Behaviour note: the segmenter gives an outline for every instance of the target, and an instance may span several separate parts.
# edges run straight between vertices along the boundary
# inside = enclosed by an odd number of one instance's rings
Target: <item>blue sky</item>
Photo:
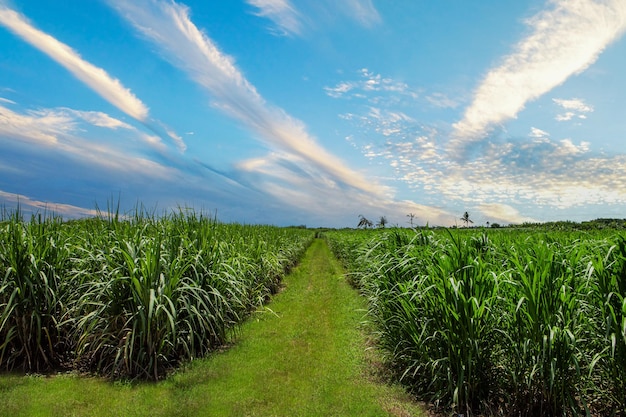
[[[455,225],[466,210],[476,224],[626,217],[626,100],[626,3],[622,0],[534,0],[462,2],[455,0],[207,0],[98,0],[63,2],[48,0],[0,0],[0,205],[11,209],[18,201],[23,210],[51,210],[69,217],[89,215],[119,199],[123,211],[140,204],[158,213],[182,206],[216,213],[221,221],[316,226],[356,226],[359,214],[376,221],[384,215],[391,224],[408,225],[411,213],[415,224]]]

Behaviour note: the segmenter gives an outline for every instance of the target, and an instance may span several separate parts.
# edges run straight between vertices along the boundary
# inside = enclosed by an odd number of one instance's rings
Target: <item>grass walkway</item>
[[[163,382],[131,384],[111,383],[95,378],[78,377],[70,374],[50,377],[0,375],[0,416],[293,416],[408,416],[421,415],[419,406],[411,401],[400,388],[376,382],[367,368],[369,363],[365,356],[364,337],[360,329],[363,301],[343,279],[343,272],[324,241],[316,240],[307,252],[302,262],[285,280],[285,289],[262,312],[255,315],[242,327],[232,347],[203,360],[198,360]]]

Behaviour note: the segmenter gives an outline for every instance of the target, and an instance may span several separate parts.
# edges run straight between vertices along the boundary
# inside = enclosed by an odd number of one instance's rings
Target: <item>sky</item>
[[[123,213],[139,207],[156,214],[182,210],[211,213],[226,222],[356,228],[361,215],[377,223],[383,215],[390,225],[461,226],[466,211],[475,226],[605,218],[626,218],[626,55],[626,0],[393,0],[92,0],[60,2],[56,0],[0,0],[0,206],[9,211],[18,205],[23,212],[53,212],[69,218],[89,216],[119,206]]]

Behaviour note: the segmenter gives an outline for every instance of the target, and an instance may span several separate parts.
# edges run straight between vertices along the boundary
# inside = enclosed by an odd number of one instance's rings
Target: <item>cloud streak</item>
[[[65,68],[74,76],[98,94],[102,98],[158,135],[163,138],[170,138],[181,152],[186,151],[186,146],[182,138],[158,121],[149,118],[149,108],[117,79],[109,75],[105,70],[86,61],[75,50],[46,33],[34,27],[25,16],[3,5],[0,0],[0,24],[20,38],[45,54]]]
[[[534,223],[538,221],[536,219],[522,215],[517,209],[506,204],[494,203],[482,204],[478,206],[478,210],[487,218],[493,222],[510,223],[523,223],[525,222]]]
[[[240,162],[238,168],[246,174],[253,176],[265,193],[290,206],[295,207],[304,212],[317,214],[317,223],[339,222],[336,224],[356,224],[356,213],[362,213],[367,217],[385,215],[392,224],[403,224],[408,213],[416,213],[415,221],[419,224],[453,225],[456,217],[443,209],[416,203],[411,201],[399,201],[389,198],[372,199],[371,196],[356,189],[341,190],[333,186],[332,181],[319,172],[306,165],[305,161],[300,160],[290,155],[276,153],[263,158],[257,158]],[[334,213],[331,220],[328,213]]]
[[[319,20],[324,21],[333,21],[338,15],[354,21],[366,28],[370,28],[380,23],[383,20],[371,0],[344,0],[340,1],[330,0],[318,0],[314,2],[293,0],[245,0],[248,4],[256,9],[255,15],[271,20],[275,26],[271,31],[280,35],[293,36],[301,36],[308,29],[314,29]]]
[[[0,24],[31,45],[47,55],[65,68],[110,103],[128,115],[140,121],[145,121],[148,116],[148,108],[128,89],[123,86],[119,80],[112,77],[104,70],[82,59],[80,55],[70,47],[32,26],[24,16],[0,4]]]
[[[57,152],[61,155],[93,169],[101,169],[110,175],[121,174],[135,174],[155,179],[165,179],[178,176],[178,170],[165,166],[144,157],[131,155],[128,149],[120,150],[108,144],[102,144],[80,137],[85,135],[85,123],[94,127],[117,130],[121,128],[127,130],[155,150],[163,150],[164,146],[157,137],[148,135],[102,112],[88,112],[64,108],[29,110],[23,113],[13,111],[0,105],[0,142],[7,148],[17,147],[21,144],[34,153],[42,153]]]
[[[211,94],[214,106],[244,124],[266,143],[287,152],[292,153],[330,175],[336,184],[342,184],[368,192],[382,194],[387,191],[382,187],[377,186],[349,168],[338,158],[321,147],[314,138],[307,133],[304,124],[300,121],[291,117],[283,110],[268,104],[236,66],[233,59],[219,50],[218,46],[190,20],[188,8],[173,2],[166,2],[151,0],[128,2],[120,0],[109,0],[110,4],[123,16],[147,39],[156,45],[172,64],[187,73],[189,77]]]
[[[288,0],[246,0],[248,4],[256,8],[257,10],[255,14],[258,16],[267,18],[273,21],[281,35],[299,35],[302,30],[302,24],[300,14]]]
[[[371,0],[346,0],[343,2],[339,2],[344,8],[346,14],[359,22],[362,26],[371,27],[381,22],[381,17]]]
[[[567,80],[570,76],[580,73],[592,65],[607,46],[621,36],[626,29],[626,3],[621,0],[551,0],[549,9],[542,11],[527,21],[530,33],[515,46],[512,53],[504,58],[500,65],[490,70],[476,90],[471,103],[465,111],[464,117],[454,125],[450,150],[458,155],[464,151],[465,145],[483,140],[494,127],[515,117],[524,108],[526,103],[539,97]]]
[[[15,194],[0,190],[0,200],[5,204],[11,204],[16,207],[19,205],[21,213],[26,212],[41,213],[43,212],[52,213],[66,217],[87,217],[96,216],[99,214],[97,210],[87,209],[73,205],[60,203],[49,202],[37,200],[27,196],[19,194]]]

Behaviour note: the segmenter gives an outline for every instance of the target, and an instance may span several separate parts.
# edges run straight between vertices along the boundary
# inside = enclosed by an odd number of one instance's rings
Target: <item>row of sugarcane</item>
[[[302,229],[220,223],[213,216],[182,211],[158,217],[141,211],[124,216],[114,212],[87,219],[67,221],[53,215],[35,215],[26,219],[18,212],[6,213],[0,224],[0,369],[40,372],[59,369],[71,369],[117,378],[160,379],[181,363],[202,357],[226,342],[241,321],[278,290],[282,276],[301,256],[313,237],[313,232]]]
[[[572,415],[626,415],[626,236],[617,232],[552,232],[509,230],[397,230],[329,233],[325,234],[335,254],[344,261],[350,272],[350,279],[369,301],[369,318],[374,322],[380,344],[389,354],[391,366],[416,395],[444,411],[461,415],[553,416]]]

